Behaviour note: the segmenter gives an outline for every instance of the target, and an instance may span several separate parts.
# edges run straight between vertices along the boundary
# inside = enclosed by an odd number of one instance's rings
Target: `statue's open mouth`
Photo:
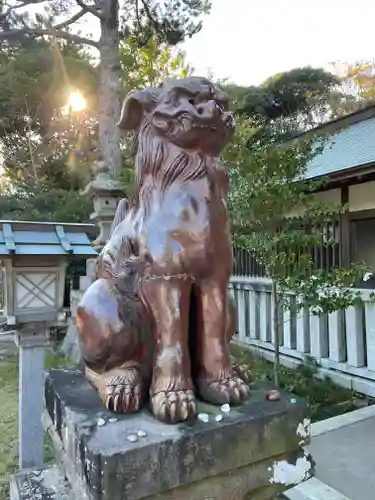
[[[199,116],[194,116],[190,113],[184,112],[179,116],[178,120],[181,122],[187,121],[188,122],[192,122],[192,128],[196,129],[200,129],[209,130],[216,132],[225,129],[230,129],[230,123],[231,123],[230,119],[216,118],[209,118],[203,119]]]
[[[216,126],[211,125],[207,124],[198,124],[194,125],[194,128],[205,129],[205,130],[218,131],[218,127]]]

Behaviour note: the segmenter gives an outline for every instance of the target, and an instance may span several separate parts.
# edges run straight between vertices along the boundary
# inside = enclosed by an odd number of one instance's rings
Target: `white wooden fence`
[[[280,312],[280,344],[281,362],[287,366],[294,367],[307,356],[315,358],[319,365],[322,375],[327,375],[337,383],[347,388],[375,397],[375,304],[370,301],[369,295],[374,290],[360,290],[364,304],[359,307],[352,307],[326,315],[318,316],[312,315],[305,309],[296,314],[289,309]],[[268,359],[273,360],[273,345],[274,337],[272,323],[272,313],[270,281],[268,279],[237,276],[232,276],[230,290],[237,304],[237,333],[234,340],[255,350]]]

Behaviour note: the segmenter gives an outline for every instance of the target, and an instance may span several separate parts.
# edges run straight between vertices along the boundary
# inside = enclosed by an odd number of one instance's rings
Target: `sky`
[[[338,61],[344,63],[375,59],[375,0],[212,0],[212,9],[210,15],[205,17],[202,31],[183,44],[183,48],[186,53],[188,62],[193,66],[197,75],[205,76],[209,74],[216,79],[228,79],[233,83],[241,85],[258,85],[268,77],[280,72],[308,65],[332,70],[328,63]],[[94,32],[94,38],[99,37],[99,26],[91,16],[86,16],[83,23],[79,25],[83,33]],[[41,9],[39,5],[27,8],[36,12]]]
[[[205,18],[202,30],[184,45],[188,61],[195,69],[195,74],[206,76],[210,69],[215,79],[228,78],[231,82],[241,85],[257,85],[270,76],[279,72],[307,65],[328,68],[328,63],[335,61],[351,63],[360,60],[373,60],[375,56],[375,0],[212,0],[211,14]]]

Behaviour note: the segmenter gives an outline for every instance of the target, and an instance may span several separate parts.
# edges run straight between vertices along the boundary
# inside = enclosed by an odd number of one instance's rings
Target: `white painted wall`
[[[366,183],[355,185],[349,187],[349,201],[350,211],[352,212],[371,209],[375,209],[375,181],[371,181]],[[322,203],[339,204],[341,203],[341,189],[332,189],[325,191],[319,192],[312,195],[315,200]],[[302,214],[302,207],[296,207],[290,214],[290,216],[297,216]]]
[[[319,192],[311,195],[315,201],[322,203],[333,204],[341,204],[341,189],[332,189],[325,191]],[[296,206],[289,214],[290,217],[295,217],[303,215],[303,207]]]
[[[340,204],[341,204],[341,191],[338,187],[338,189],[333,189],[316,193],[313,195],[315,200],[321,203]]]
[[[366,183],[355,185],[349,187],[349,199],[350,211],[353,212],[362,210],[375,209],[375,181],[371,181]]]

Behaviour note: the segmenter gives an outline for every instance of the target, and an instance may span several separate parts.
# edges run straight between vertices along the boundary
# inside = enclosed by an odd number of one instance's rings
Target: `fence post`
[[[248,294],[249,302],[249,306],[248,310],[249,316],[249,334],[251,338],[258,339],[259,337],[259,320],[258,315],[259,309],[257,312],[257,294],[252,286],[249,286],[249,296]]]
[[[246,311],[245,294],[245,290],[243,286],[239,285],[237,288],[237,296],[238,300],[237,309],[237,318],[238,331],[239,339],[244,342],[246,341]]]
[[[330,360],[337,362],[344,362],[347,356],[346,349],[345,326],[345,314],[344,310],[340,310],[332,312],[328,316],[329,344],[329,356]]]
[[[42,422],[42,416],[44,404],[44,363],[45,349],[48,331],[45,325],[34,323],[32,324],[26,324],[16,330],[16,343],[19,348],[19,465],[21,469],[30,468],[37,468],[43,466],[43,452],[44,432]]]
[[[261,287],[259,293],[259,309],[260,331],[260,339],[265,342],[272,342],[272,314],[270,300],[270,293],[266,287]]]
[[[329,353],[328,341],[327,322],[327,316],[323,315],[316,315],[310,314],[310,349],[311,356],[319,360],[328,357]]]
[[[303,308],[299,310],[297,315],[296,322],[296,337],[297,335],[296,342],[297,350],[302,353],[310,353],[310,328],[309,313],[307,308],[303,307]]]
[[[366,336],[367,358],[367,365],[370,370],[375,371],[375,306],[373,302],[367,301],[365,304],[365,316]]]
[[[347,361],[349,365],[356,367],[361,367],[365,365],[364,334],[362,311],[361,307],[350,306],[345,310],[346,324],[347,352]]]
[[[297,346],[296,329],[297,316],[296,311],[296,299],[294,295],[288,294],[285,299],[287,306],[285,309],[285,302],[283,305],[283,315],[284,337],[284,347],[285,347],[291,350],[296,349]],[[300,333],[303,334],[303,332]]]

